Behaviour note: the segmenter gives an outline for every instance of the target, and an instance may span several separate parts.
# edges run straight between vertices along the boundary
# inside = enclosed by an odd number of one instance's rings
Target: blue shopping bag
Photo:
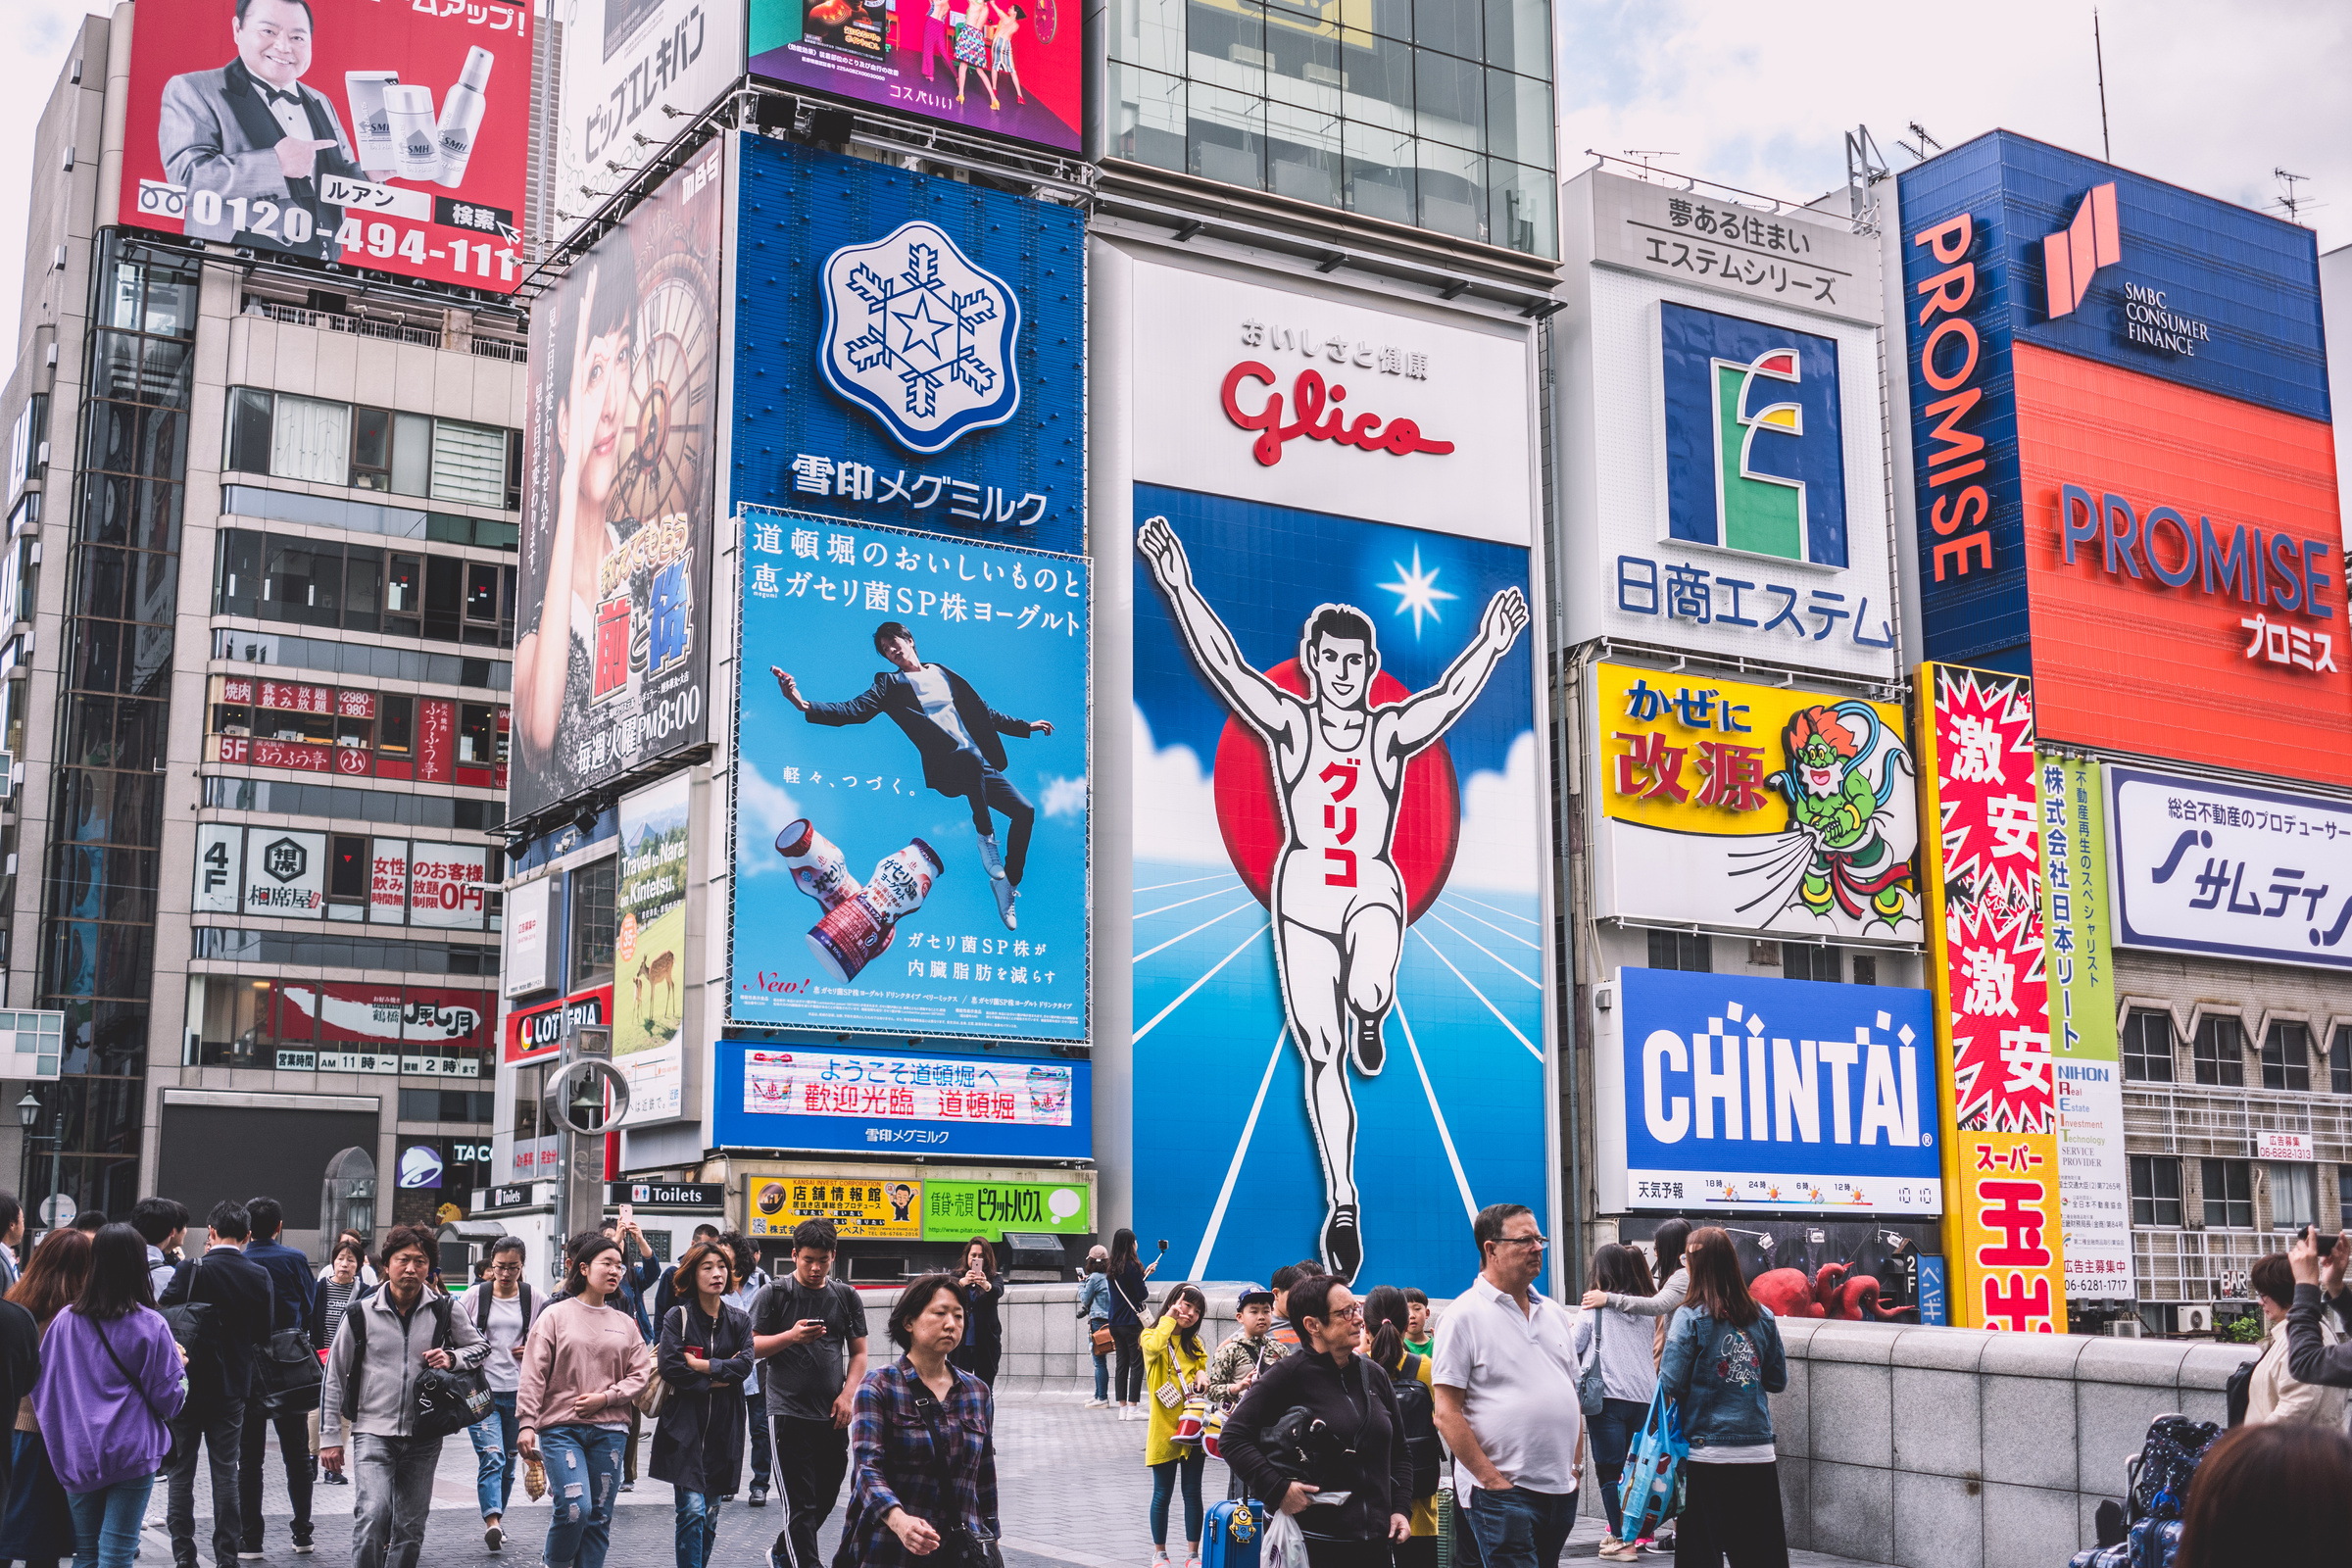
[[[1681,1431],[1677,1409],[1662,1386],[1655,1393],[1642,1428],[1636,1436],[1623,1472],[1620,1498],[1623,1520],[1621,1540],[1636,1541],[1647,1538],[1677,1511],[1683,1467],[1690,1447]]]

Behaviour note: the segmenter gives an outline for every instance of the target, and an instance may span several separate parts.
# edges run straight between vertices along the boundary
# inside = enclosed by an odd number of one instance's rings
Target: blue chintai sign
[[[1625,968],[1616,972],[1614,1005],[1603,1009],[1596,1059],[1601,1207],[1605,1210],[1677,1210],[1741,1205],[1770,1210],[1934,1216],[1941,1211],[1932,997],[1922,990]]]
[[[1078,211],[756,136],[741,136],[733,352],[731,503],[802,509],[851,520],[1073,554],[1084,549],[1084,220]]]
[[[800,1043],[754,1043],[724,1038],[715,1049],[714,1143],[725,1148],[813,1152],[1063,1159],[1088,1158],[1093,1153],[1091,1063],[1085,1060],[880,1053]]]

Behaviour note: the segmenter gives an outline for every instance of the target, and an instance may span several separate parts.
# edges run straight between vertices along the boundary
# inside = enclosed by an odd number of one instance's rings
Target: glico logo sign
[[[1846,564],[1846,519],[1838,345],[1834,339],[1665,302],[1660,308],[1670,538],[1771,557],[1839,566]]]
[[[1287,443],[1300,437],[1363,451],[1443,456],[1454,452],[1453,442],[1428,438],[1413,419],[1347,410],[1348,384],[1336,378],[1351,366],[1364,372],[1363,382],[1382,375],[1426,382],[1429,371],[1428,355],[1334,333],[1250,318],[1241,323],[1242,346],[1278,356],[1296,351],[1310,362],[1323,361],[1332,366],[1331,380],[1313,364],[1296,374],[1288,401],[1293,417],[1285,420],[1285,395],[1271,390],[1253,412],[1241,407],[1244,396],[1258,400],[1251,383],[1276,387],[1280,372],[1255,357],[1232,365],[1219,386],[1220,407],[1234,426],[1257,433],[1250,451],[1260,466],[1277,466]]]

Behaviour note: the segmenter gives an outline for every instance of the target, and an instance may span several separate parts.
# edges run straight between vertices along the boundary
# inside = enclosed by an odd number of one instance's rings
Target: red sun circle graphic
[[[1285,838],[1268,751],[1253,731],[1230,717],[1218,742],[1213,770],[1214,799],[1220,831],[1232,864],[1258,902],[1270,907],[1271,876]],[[1437,899],[1449,875],[1459,841],[1460,806],[1457,778],[1447,750],[1440,740],[1407,762],[1391,856],[1407,891],[1407,922],[1416,921]],[[1374,676],[1370,703],[1375,710],[1401,705],[1412,693],[1384,670]],[[1295,659],[1266,671],[1267,678],[1282,690],[1303,698],[1308,690]]]

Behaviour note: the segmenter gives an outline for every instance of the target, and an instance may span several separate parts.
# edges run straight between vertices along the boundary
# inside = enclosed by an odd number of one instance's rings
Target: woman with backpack
[[[1401,1437],[1413,1469],[1410,1540],[1394,1547],[1395,1568],[1436,1568],[1438,1557],[1438,1516],[1437,1495],[1442,1450],[1436,1431],[1431,1358],[1406,1348],[1411,1317],[1409,1300],[1402,1291],[1386,1285],[1372,1289],[1364,1304],[1365,1330],[1372,1338],[1367,1354],[1388,1374],[1398,1400]]]
[[[664,1316],[659,1334],[658,1367],[668,1390],[652,1446],[649,1473],[655,1480],[671,1482],[675,1492],[675,1552],[677,1568],[708,1568],[717,1529],[720,1498],[735,1492],[743,1461],[746,1430],[744,1383],[752,1371],[752,1331],[748,1314],[729,1298],[736,1263],[730,1250],[713,1241],[692,1246],[678,1263],[677,1282],[685,1293]]]
[[[527,1463],[545,1457],[553,1513],[542,1555],[550,1568],[603,1568],[635,1399],[653,1374],[653,1357],[635,1317],[616,1302],[625,1269],[618,1242],[612,1232],[589,1230],[567,1244],[564,1297],[544,1309],[530,1331],[520,1362],[517,1398],[518,1447]]]
[[[1633,1441],[1642,1427],[1655,1390],[1656,1372],[1651,1348],[1652,1331],[1647,1319],[1605,1304],[1587,1307],[1573,1344],[1581,1366],[1597,1356],[1601,1372],[1603,1395],[1600,1411],[1588,1417],[1595,1470],[1610,1529],[1597,1553],[1605,1560],[1632,1561],[1639,1557],[1639,1543],[1623,1539],[1619,1486]],[[1593,1255],[1592,1277],[1603,1299],[1646,1299],[1656,1293],[1641,1250],[1613,1243],[1602,1245]]]
[[[1151,1395],[1145,1460],[1154,1479],[1150,1514],[1154,1568],[1166,1568],[1168,1558],[1165,1545],[1170,1504],[1180,1479],[1184,1495],[1188,1547],[1187,1568],[1198,1568],[1203,1515],[1201,1478],[1206,1456],[1198,1432],[1190,1443],[1179,1442],[1178,1430],[1187,1404],[1195,1397],[1205,1398],[1208,1350],[1198,1333],[1206,1314],[1205,1298],[1196,1286],[1184,1283],[1172,1289],[1162,1317],[1140,1338],[1145,1362],[1143,1383]]]
[[[169,1424],[181,1410],[186,1395],[185,1358],[153,1302],[144,1240],[132,1226],[119,1223],[102,1227],[91,1246],[89,1264],[75,1300],[56,1314],[42,1343],[40,1374],[30,1396],[44,1432],[49,1435],[49,1461],[67,1495],[73,1522],[74,1561],[99,1568],[132,1568],[146,1505],[171,1441]]]
[[[1658,1371],[1658,1385],[1679,1406],[1683,1433],[1690,1447],[1684,1469],[1686,1495],[1675,1546],[1676,1568],[1717,1568],[1728,1556],[1732,1568],[1788,1568],[1788,1558],[1768,1396],[1788,1387],[1786,1356],[1774,1316],[1749,1295],[1730,1234],[1711,1225],[1690,1233],[1685,1257],[1689,1298],[1671,1320]]]
[[[1397,1398],[1388,1375],[1363,1353],[1364,1315],[1347,1284],[1328,1275],[1296,1282],[1289,1290],[1290,1317],[1300,1333],[1300,1350],[1267,1366],[1228,1420],[1220,1448],[1250,1495],[1297,1519],[1310,1568],[1388,1568],[1394,1547],[1410,1541],[1413,1480]],[[1275,1446],[1267,1429],[1288,1420],[1295,1410],[1323,1425],[1324,1435],[1286,1451]],[[1346,1494],[1338,1504],[1318,1502],[1321,1493]]]

